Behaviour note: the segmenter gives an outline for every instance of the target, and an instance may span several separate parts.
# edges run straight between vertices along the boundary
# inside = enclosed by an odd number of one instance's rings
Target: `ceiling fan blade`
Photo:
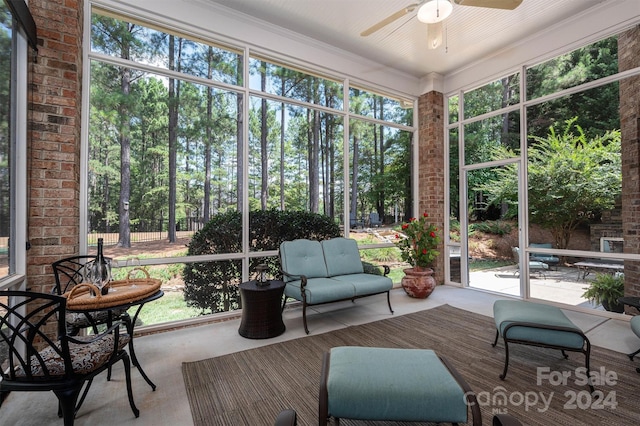
[[[415,10],[422,2],[412,4],[398,11],[379,22],[365,30],[360,34],[363,38],[377,31],[409,13]]]
[[[455,3],[462,6],[480,7],[501,9],[512,10],[516,8],[521,4],[523,0],[454,0]]]

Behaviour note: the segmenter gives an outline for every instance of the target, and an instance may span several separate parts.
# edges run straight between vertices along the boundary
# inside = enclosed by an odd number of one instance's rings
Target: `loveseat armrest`
[[[390,267],[387,265],[381,265],[384,269],[384,276],[387,276],[390,272]]]
[[[375,265],[371,263],[364,261],[362,262],[364,273],[368,273],[373,274],[380,275],[380,268],[382,268],[382,274],[383,276],[387,276],[390,272],[390,267],[386,265]]]
[[[306,275],[299,275],[291,274],[283,270],[280,270],[283,276],[288,278],[291,280],[300,280],[301,282],[301,286],[300,284],[301,289],[305,289],[304,288],[307,284],[308,279]]]

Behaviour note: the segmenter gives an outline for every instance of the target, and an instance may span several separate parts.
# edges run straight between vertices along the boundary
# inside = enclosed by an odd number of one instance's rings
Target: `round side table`
[[[282,298],[285,285],[283,281],[277,280],[270,280],[268,285],[264,286],[258,286],[256,280],[244,282],[239,285],[242,305],[242,318],[238,333],[244,337],[254,339],[263,339],[275,337],[281,334],[285,331],[285,326],[282,319]]]

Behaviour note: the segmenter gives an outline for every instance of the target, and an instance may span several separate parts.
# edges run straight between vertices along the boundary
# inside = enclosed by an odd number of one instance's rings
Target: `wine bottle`
[[[100,276],[99,278],[103,284],[101,288],[101,294],[104,295],[108,294],[108,282],[110,274],[108,270],[109,266],[103,254],[103,238],[98,238],[97,252],[97,256],[95,261],[97,268],[98,273]]]

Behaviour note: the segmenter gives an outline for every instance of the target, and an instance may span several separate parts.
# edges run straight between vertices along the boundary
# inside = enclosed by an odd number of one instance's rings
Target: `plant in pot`
[[[403,260],[413,267],[404,269],[405,276],[402,279],[402,286],[409,296],[419,298],[426,298],[432,293],[436,284],[431,266],[439,253],[436,249],[440,241],[439,230],[434,224],[429,222],[429,217],[426,212],[419,218],[413,218],[408,222],[402,224],[401,231],[396,236],[396,245],[399,249]]]
[[[609,274],[603,273],[601,274],[596,274],[595,278],[585,290],[582,296],[591,302],[597,304],[601,304],[608,311],[622,313],[624,310],[624,306],[617,302],[619,298],[624,296],[624,274]]]

